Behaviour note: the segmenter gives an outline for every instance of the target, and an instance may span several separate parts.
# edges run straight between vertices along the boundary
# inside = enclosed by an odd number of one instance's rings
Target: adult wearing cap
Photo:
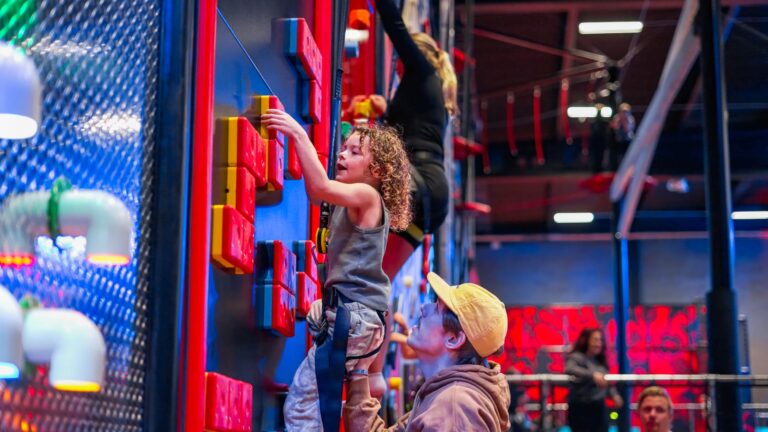
[[[416,353],[425,381],[416,395],[412,411],[406,414],[390,429],[386,429],[384,421],[377,415],[380,406],[378,400],[371,397],[366,370],[357,370],[350,373],[347,389],[347,400],[344,409],[345,430],[354,431],[507,431],[510,426],[508,412],[510,401],[509,387],[499,365],[488,361],[487,357],[501,350],[507,330],[507,319],[504,305],[496,296],[480,286],[468,283],[452,287],[434,273],[429,273],[428,278],[438,301],[422,305],[418,324],[411,329],[407,343]]]

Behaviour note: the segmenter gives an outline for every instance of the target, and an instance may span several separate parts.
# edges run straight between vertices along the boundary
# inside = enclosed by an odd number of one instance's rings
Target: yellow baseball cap
[[[431,272],[427,275],[428,281],[436,294],[452,312],[456,314],[467,338],[480,356],[486,357],[494,353],[503,345],[507,331],[508,323],[505,306],[496,296],[481,286],[471,283],[464,283],[457,286],[451,286],[435,273]]]

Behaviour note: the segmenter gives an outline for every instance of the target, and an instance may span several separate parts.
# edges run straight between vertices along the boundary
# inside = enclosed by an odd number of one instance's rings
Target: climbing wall
[[[282,401],[285,394],[278,384],[289,384],[306,350],[306,326],[301,318],[282,327],[271,328],[270,322],[277,323],[278,317],[270,315],[272,307],[265,303],[265,294],[290,298],[298,283],[295,262],[287,266],[288,278],[284,287],[277,280],[270,282],[264,272],[266,253],[281,254],[272,242],[279,241],[285,248],[287,257],[293,255],[293,242],[309,238],[309,204],[304,188],[304,181],[289,172],[287,163],[291,151],[289,141],[282,144],[283,158],[282,186],[263,186],[257,188],[253,226],[256,264],[252,273],[236,274],[212,262],[208,299],[208,347],[207,370],[253,384],[253,430],[274,430],[280,426]],[[271,142],[257,119],[261,104],[253,98],[272,96],[275,104],[278,99],[287,112],[308,126],[312,124],[301,118],[302,102],[306,102],[302,87],[307,80],[302,71],[286,52],[290,34],[284,18],[304,18],[308,29],[313,29],[313,12],[310,1],[262,2],[257,9],[252,2],[227,0],[219,0],[216,36],[214,116],[217,120],[214,159],[213,203],[222,202],[222,178],[215,173],[221,166],[222,135],[221,118],[245,117],[267,146]],[[270,160],[274,157],[274,152],[265,156]]]

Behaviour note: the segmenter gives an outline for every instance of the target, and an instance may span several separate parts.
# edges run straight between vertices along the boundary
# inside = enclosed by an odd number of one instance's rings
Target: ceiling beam
[[[509,44],[557,56],[573,59],[596,62],[605,62],[609,60],[605,55],[593,53],[585,50],[571,49],[565,50],[547,45],[500,33],[479,28],[475,28],[473,32],[475,35],[500,42]]]
[[[536,86],[544,87],[558,85],[562,79],[567,78],[572,79],[583,75],[587,75],[595,72],[604,70],[606,66],[604,62],[596,62],[574,67],[568,70],[562,70],[551,76],[531,81],[489,90],[479,94],[479,98],[488,98],[505,96],[510,92],[519,92],[533,89]]]
[[[565,50],[571,52],[576,49],[576,38],[578,31],[577,29],[578,25],[578,12],[574,11],[567,12],[566,25],[564,32],[564,44]],[[561,70],[569,70],[572,66],[572,57],[563,57]]]
[[[689,95],[683,112],[678,119],[678,129],[682,128],[686,121],[698,105],[698,101],[702,91],[702,78],[700,72],[695,83]],[[731,7],[726,18],[722,38],[723,46],[726,43],[729,37],[741,9],[741,6]]]
[[[555,13],[603,10],[641,10],[646,2],[643,0],[628,0],[606,1],[584,0],[562,0],[560,1],[532,1],[497,3],[482,3],[474,5],[474,11],[476,15],[526,14],[534,13]],[[653,0],[646,3],[649,10],[676,9],[682,9],[684,0]],[[722,6],[757,6],[768,5],[768,0],[721,0]],[[465,5],[456,5],[457,11],[462,11]]]
[[[612,241],[613,237],[610,233],[533,233],[529,234],[479,234],[475,236],[475,244],[488,244],[500,246],[505,243],[540,242],[584,242],[588,241],[605,242]],[[629,234],[628,240],[672,240],[705,239],[709,238],[709,231],[650,231],[648,232],[634,232]],[[752,231],[735,231],[734,236],[738,238],[764,238],[763,232],[758,230]]]

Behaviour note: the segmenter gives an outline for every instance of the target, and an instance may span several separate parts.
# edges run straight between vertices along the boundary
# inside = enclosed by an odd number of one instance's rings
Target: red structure
[[[509,329],[505,343],[505,352],[496,359],[505,372],[512,367],[522,374],[543,373],[564,373],[566,355],[584,327],[601,327],[606,333],[608,362],[612,373],[617,373],[615,347],[616,330],[612,305],[588,305],[584,306],[524,306],[508,308]],[[705,311],[703,306],[689,305],[685,306],[638,306],[631,308],[627,327],[630,368],[631,373],[676,374],[691,374],[704,373],[706,367],[705,348],[699,342],[706,340],[705,325]],[[668,387],[671,396],[675,403],[696,403],[704,392],[700,387]],[[567,400],[567,388],[557,388],[554,392],[554,402],[561,403]],[[539,388],[534,386],[527,391],[532,401],[540,398]],[[632,400],[636,399],[642,388],[635,388]]]

